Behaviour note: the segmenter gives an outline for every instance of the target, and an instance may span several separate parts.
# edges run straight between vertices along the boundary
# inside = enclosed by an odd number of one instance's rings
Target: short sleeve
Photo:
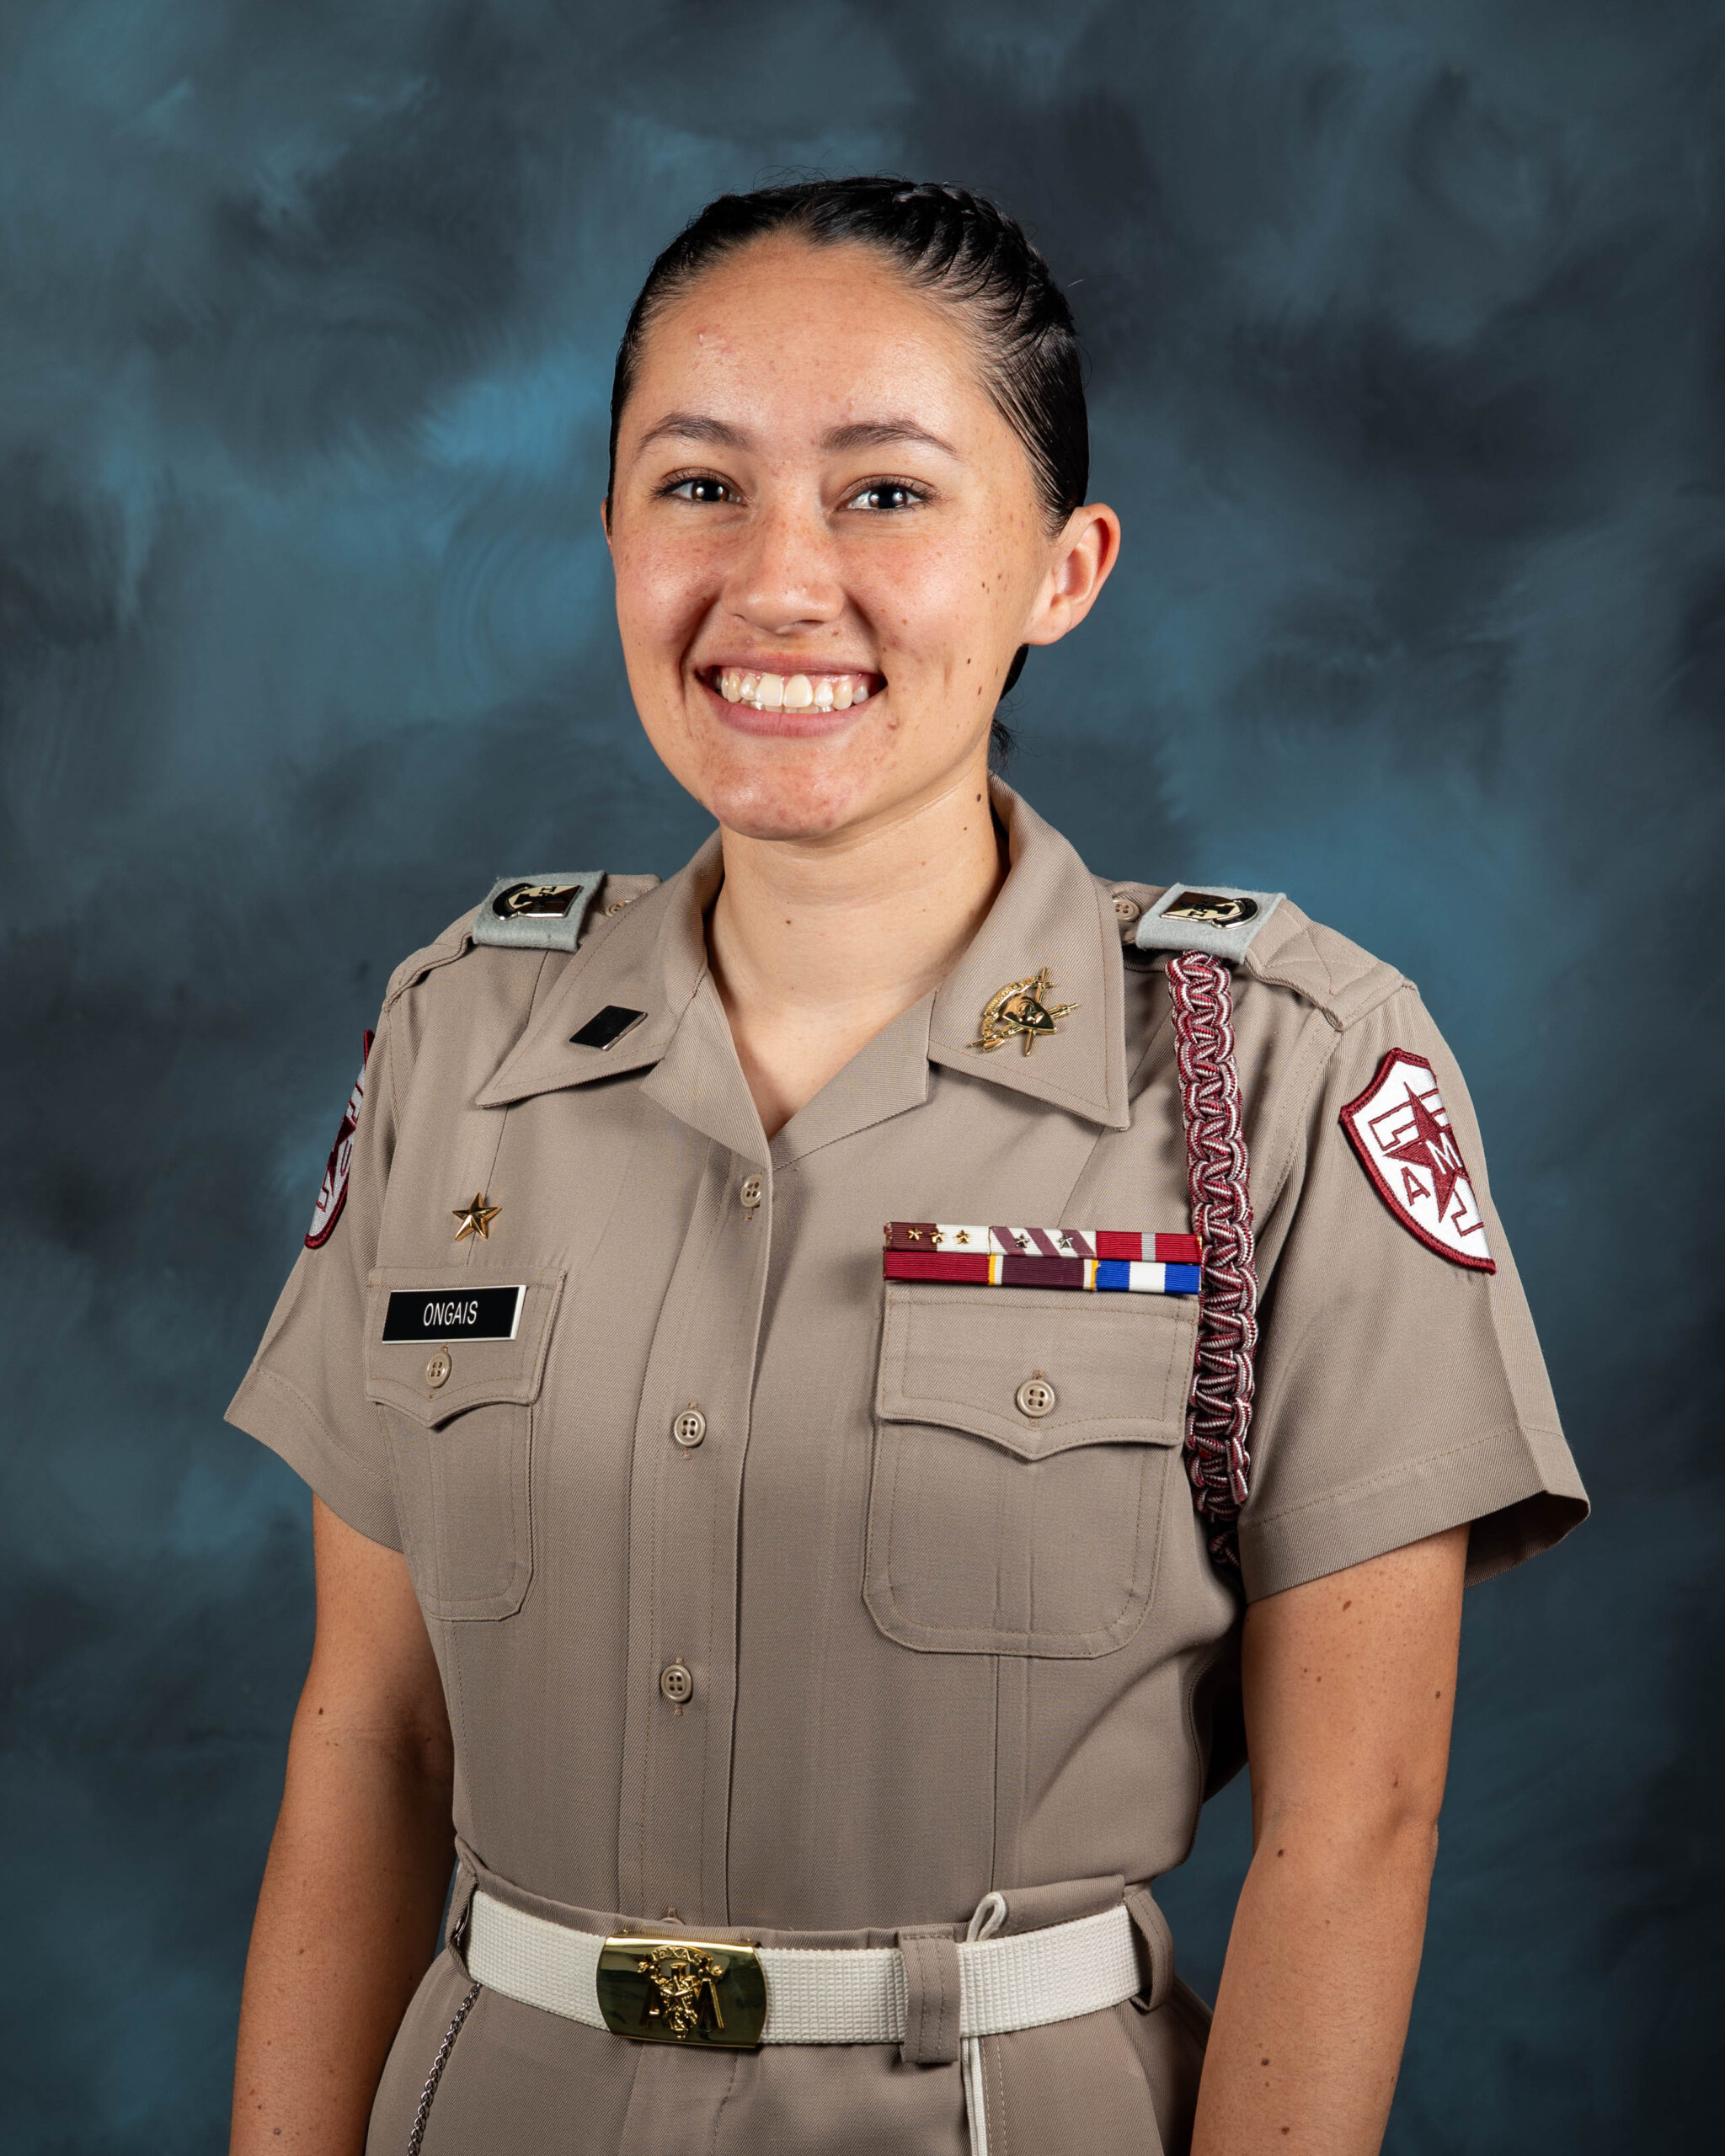
[[[386,1011],[372,1038],[350,1110],[353,1128],[344,1119],[312,1230],[282,1291],[251,1366],[227,1412],[227,1420],[275,1450],[339,1516],[367,1538],[399,1550],[403,1547],[382,1417],[366,1396],[364,1330],[368,1272],[375,1262],[379,1222],[396,1134],[389,1013]],[[342,1143],[351,1137],[344,1182],[332,1192]]]
[[[1587,1498],[1563,1436],[1525,1294],[1489,1192],[1480,1134],[1460,1071],[1411,985],[1404,985],[1342,1033],[1300,1118],[1290,1171],[1259,1226],[1261,1299],[1251,1494],[1241,1514],[1240,1554],[1248,1599],[1343,1569],[1463,1523],[1471,1523],[1467,1578],[1483,1580],[1551,1545],[1587,1515]],[[1445,1114],[1477,1209],[1449,1181],[1454,1155],[1439,1143],[1434,1177],[1421,1150]],[[1434,1208],[1440,1193],[1454,1220],[1479,1223],[1473,1241],[1445,1230]],[[1406,1158],[1381,1158],[1372,1132],[1402,1147]],[[1436,1120],[1422,1124],[1406,1099],[1411,1093]]]

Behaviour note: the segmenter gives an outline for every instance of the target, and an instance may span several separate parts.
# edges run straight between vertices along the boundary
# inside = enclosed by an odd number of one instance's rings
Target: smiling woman
[[[1049,270],[1010,218],[961,190],[864,178],[716,202],[654,264],[619,351],[605,520],[632,693],[654,748],[718,828],[669,882],[592,870],[515,876],[397,971],[344,1130],[339,1215],[323,1210],[232,1412],[314,1487],[319,1625],[248,1968],[233,2116],[236,2151],[809,2151],[809,2156],[1374,2150],[1382,2134],[1417,1969],[1446,1753],[1461,1588],[1552,1542],[1584,1513],[1455,1069],[1411,985],[1274,894],[1097,877],[988,769],[997,702],[1025,654],[1082,623],[1116,561],[1119,520],[1086,496],[1087,455],[1076,340]],[[1215,2017],[1180,1981],[1150,1883],[1184,1858],[1204,1796],[1250,1756],[1256,1843]]]

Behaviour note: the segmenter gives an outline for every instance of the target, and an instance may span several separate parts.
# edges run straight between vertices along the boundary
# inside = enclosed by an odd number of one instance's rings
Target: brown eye
[[[692,477],[676,483],[665,490],[670,496],[703,504],[718,504],[731,498],[731,490],[726,482],[713,477]]]
[[[847,506],[879,513],[897,511],[919,505],[925,498],[919,490],[905,483],[894,482],[875,482],[868,485],[850,498]]]

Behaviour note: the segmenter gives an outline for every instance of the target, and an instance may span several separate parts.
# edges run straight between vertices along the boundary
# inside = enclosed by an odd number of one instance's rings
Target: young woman
[[[1418,1965],[1447,1754],[1461,1589],[1552,1542],[1584,1513],[1456,1070],[1410,984],[1279,896],[1097,878],[988,768],[994,707],[1025,656],[1083,622],[1116,561],[1119,519],[1087,501],[1087,424],[1071,318],[1042,261],[1009,218],[957,189],[856,179],[716,201],[654,264],[618,357],[606,520],[631,688],[653,746],[718,829],[671,880],[580,870],[513,878],[396,972],[302,1256],[232,1412],[313,1486],[318,1627],[247,1967],[234,2106],[234,2150],[678,2156],[687,2151],[1365,2156],[1384,2130]],[[1182,1983],[1148,1883],[1185,1857],[1204,1792],[1241,1762],[1251,1768],[1256,1843],[1214,2018]]]

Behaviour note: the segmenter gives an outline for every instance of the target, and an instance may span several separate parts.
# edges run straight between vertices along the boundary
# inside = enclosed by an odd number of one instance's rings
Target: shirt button
[[[760,1175],[752,1173],[743,1181],[740,1192],[741,1203],[746,1210],[753,1210],[761,1203],[764,1182]]]
[[[441,1348],[428,1360],[425,1371],[425,1381],[433,1390],[440,1388],[446,1383],[451,1373],[451,1360],[447,1352]]]
[[[1119,920],[1124,923],[1130,923],[1140,918],[1141,909],[1136,901],[1124,894],[1119,894],[1114,899],[1114,908]]]
[[[677,1705],[684,1705],[692,1697],[694,1684],[692,1675],[685,1664],[679,1660],[666,1665],[660,1673],[659,1682],[660,1691],[667,1700]]]
[[[1056,1396],[1054,1388],[1039,1371],[1019,1385],[1015,1396],[1016,1403],[1021,1412],[1033,1419],[1039,1419],[1050,1412],[1056,1404]]]
[[[671,1427],[671,1433],[676,1444],[686,1450],[692,1450],[702,1444],[708,1431],[705,1416],[693,1402],[676,1417]]]

